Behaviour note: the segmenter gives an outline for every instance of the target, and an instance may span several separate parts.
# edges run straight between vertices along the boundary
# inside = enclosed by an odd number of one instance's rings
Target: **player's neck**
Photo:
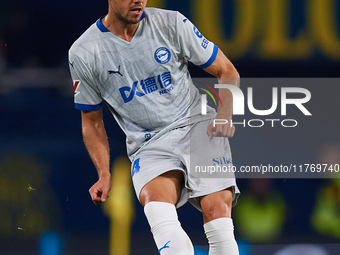
[[[116,16],[117,15],[111,14],[110,13],[105,17],[104,17],[102,21],[104,26],[112,33],[119,37],[120,38],[126,41],[131,42],[132,39],[138,27],[139,23],[133,24],[128,24],[123,21]]]

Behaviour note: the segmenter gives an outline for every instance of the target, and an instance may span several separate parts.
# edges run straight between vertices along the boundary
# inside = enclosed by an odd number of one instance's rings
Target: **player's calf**
[[[204,224],[205,233],[209,242],[209,255],[238,255],[239,253],[237,244],[234,235],[234,228],[233,223],[231,218],[219,218]]]
[[[202,197],[200,201],[204,219],[204,227],[205,233],[209,243],[209,255],[238,255],[239,253],[237,244],[234,235],[234,229],[233,222],[231,218],[232,197],[232,193],[231,189],[221,191]]]
[[[177,216],[177,212],[175,207],[173,204],[161,202],[150,202],[145,205],[144,210],[145,214],[147,218],[155,241],[158,249],[159,254],[164,255],[194,255],[194,251],[193,246],[189,238],[182,228]]]

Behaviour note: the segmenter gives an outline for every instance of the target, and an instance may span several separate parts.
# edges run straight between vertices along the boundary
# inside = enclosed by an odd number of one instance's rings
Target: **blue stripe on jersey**
[[[79,104],[75,103],[75,108],[79,110],[90,111],[95,111],[100,109],[103,103],[101,103],[97,105],[89,105]]]
[[[101,19],[105,17],[106,16],[103,16],[99,18],[96,23],[97,27],[99,28],[101,32],[110,32],[103,24],[101,20]],[[145,18],[145,14],[143,11],[142,17],[141,15],[140,21],[144,19]]]
[[[218,48],[215,44],[214,47],[213,52],[210,58],[205,64],[197,66],[199,67],[203,69],[203,68],[207,68],[208,67],[215,61],[218,51]]]
[[[101,32],[110,32],[103,24],[101,20],[104,16],[103,16],[99,18],[96,24],[98,28],[99,28]]]
[[[143,11],[142,17],[141,15],[140,21],[144,19],[145,17],[145,13]]]

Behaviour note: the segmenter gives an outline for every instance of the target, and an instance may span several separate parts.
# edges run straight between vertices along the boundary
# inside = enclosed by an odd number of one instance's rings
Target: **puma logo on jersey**
[[[74,67],[74,61],[68,63],[70,64],[73,69]]]
[[[120,67],[122,66],[119,66],[118,69],[118,71],[114,71],[110,70],[107,72],[110,74],[119,74],[120,76],[124,76],[123,75],[120,71]]]

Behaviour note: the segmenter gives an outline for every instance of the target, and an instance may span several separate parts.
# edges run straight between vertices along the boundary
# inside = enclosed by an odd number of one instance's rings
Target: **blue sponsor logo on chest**
[[[121,95],[125,104],[131,101],[134,97],[136,95],[139,97],[141,97],[154,92],[158,91],[160,95],[162,95],[170,92],[174,87],[172,84],[171,74],[170,72],[166,72],[162,74],[161,74],[156,77],[151,77],[144,79],[140,81],[135,81],[131,87],[126,86],[119,89]],[[144,93],[137,91],[137,87],[139,83],[141,87],[141,89]]]

